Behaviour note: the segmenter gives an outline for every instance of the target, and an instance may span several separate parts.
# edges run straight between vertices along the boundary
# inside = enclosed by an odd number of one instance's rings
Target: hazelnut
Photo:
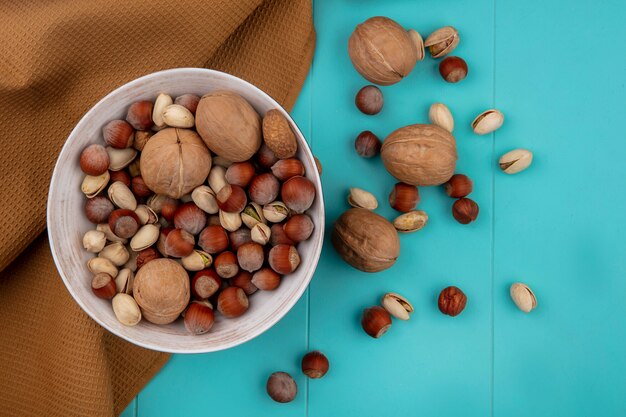
[[[232,286],[238,287],[244,290],[247,295],[251,295],[259,289],[252,283],[252,273],[242,270],[240,270],[234,277],[229,280],[229,284]]]
[[[229,244],[229,239],[226,230],[220,225],[210,225],[203,229],[198,237],[198,245],[207,253],[214,254],[225,251]]]
[[[298,251],[294,246],[281,244],[273,247],[272,248],[269,253],[268,260],[270,265],[273,270],[280,274],[286,275],[295,271],[299,265],[301,260]]]
[[[103,174],[108,170],[110,162],[109,154],[103,146],[99,144],[93,144],[88,146],[81,152],[80,159],[80,165],[81,169],[85,174],[93,176],[99,176]]]
[[[94,230],[88,230],[83,237],[83,247],[88,251],[93,253],[97,253],[101,251],[104,247],[106,243],[106,235],[102,231]]]
[[[168,227],[161,227],[159,237],[156,243],[156,246],[158,250],[162,255],[164,257],[168,257],[168,256],[165,250],[165,242],[168,234],[173,230],[174,230],[174,227]]]
[[[238,260],[236,255],[230,251],[224,251],[215,258],[214,265],[215,270],[220,277],[225,279],[231,278],[236,275],[239,270],[239,267],[237,263]]]
[[[160,213],[163,218],[169,222],[173,221],[174,217],[179,205],[178,201],[172,198],[167,197],[163,199],[160,205],[160,210],[153,209],[158,213]]]
[[[193,235],[183,229],[175,229],[168,233],[165,242],[165,253],[169,256],[180,258],[190,255],[193,250],[195,242]]]
[[[112,183],[116,182],[120,182],[127,186],[127,187],[131,187],[131,178],[128,172],[123,170],[119,170],[121,171],[109,171],[110,178],[110,182]]]
[[[468,224],[476,220],[479,213],[479,208],[476,202],[468,198],[459,198],[453,205],[452,209],[452,213],[454,217],[459,223],[464,224]]]
[[[283,229],[287,237],[291,240],[297,243],[308,239],[311,235],[314,228],[314,224],[309,215],[303,214],[298,214],[293,216],[283,225]]]
[[[466,305],[467,299],[466,295],[458,288],[454,286],[450,286],[443,289],[440,294],[438,300],[438,305],[439,309],[443,314],[451,316],[456,316],[460,314],[464,309]]]
[[[152,113],[153,105],[152,101],[139,101],[130,105],[127,113],[126,120],[134,129],[139,130],[149,130],[153,125]]]
[[[135,132],[132,126],[126,120],[112,120],[104,126],[102,130],[104,141],[108,145],[118,149],[122,149],[127,148],[133,145]]]
[[[281,403],[287,403],[293,401],[297,394],[297,385],[294,379],[286,372],[274,372],[268,379],[266,386],[267,394],[275,401]]]
[[[379,138],[375,134],[370,131],[362,131],[357,137],[355,141],[355,149],[358,155],[365,158],[370,158],[375,156],[379,154],[382,144]]]
[[[261,268],[263,264],[264,260],[264,254],[263,247],[259,244],[255,242],[247,242],[240,246],[237,250],[237,257],[239,265],[241,268],[249,272],[253,272]]]
[[[369,19],[357,26],[349,39],[348,52],[353,65],[360,74],[370,82],[380,85],[390,85],[398,82],[410,73],[417,61],[417,51],[411,38],[403,27],[396,22],[386,17],[378,16]]]
[[[281,181],[285,181],[290,178],[294,176],[303,176],[305,172],[304,166],[300,160],[296,158],[290,158],[286,159],[282,159],[276,162],[271,168],[272,173]]]
[[[355,98],[355,103],[357,108],[363,113],[369,115],[375,115],[381,111],[384,103],[383,95],[380,89],[373,85],[369,85],[360,89],[357,94]]]
[[[174,260],[161,258],[149,262],[139,269],[135,277],[133,285],[133,296],[141,309],[143,316],[153,324],[167,324],[176,320],[189,303],[190,295],[190,281],[187,272]]]
[[[191,283],[191,293],[194,298],[198,300],[207,299],[215,294],[220,288],[223,282],[214,269],[205,269],[197,272],[193,277]]]
[[[133,146],[136,150],[141,151],[143,151],[143,149],[147,143],[151,138],[153,134],[152,132],[148,131],[136,131]]]
[[[139,251],[135,260],[137,270],[138,270],[151,261],[161,258],[160,253],[155,249],[150,247],[143,250]]]
[[[195,335],[198,335],[206,333],[211,329],[214,323],[214,313],[213,309],[208,302],[192,301],[184,313],[184,324],[186,329],[191,333]]]
[[[322,352],[318,351],[313,351],[306,354],[303,358],[301,364],[301,368],[303,373],[310,378],[315,379],[321,378],[328,372],[329,368],[329,362],[326,356]]]
[[[217,225],[221,226],[221,222],[218,214],[214,214],[209,216],[208,217],[207,222],[207,226],[212,226]]]
[[[188,202],[179,206],[174,213],[174,224],[176,228],[183,229],[193,235],[196,235],[202,231],[206,224],[207,219],[205,212],[198,207],[192,202]]]
[[[200,97],[194,94],[184,94],[179,96],[174,100],[174,104],[177,104],[183,106],[189,110],[193,115],[195,115],[199,101],[200,101]]]
[[[225,179],[229,184],[236,185],[240,187],[247,187],[252,179],[256,174],[255,169],[251,162],[240,162],[231,164],[226,170],[225,175]]]
[[[252,241],[251,237],[251,233],[250,229],[245,228],[241,228],[237,230],[229,233],[230,246],[233,251],[236,251],[244,244]]]
[[[217,303],[218,311],[228,318],[232,318],[239,317],[247,311],[249,304],[248,299],[244,290],[238,287],[232,286],[226,288],[219,293]]]
[[[405,183],[399,182],[393,188],[389,196],[389,202],[392,208],[401,212],[408,212],[415,209],[420,200],[419,191],[417,187]]]
[[[112,299],[117,293],[115,282],[112,276],[105,272],[101,272],[94,275],[91,284],[92,291],[97,297],[105,299]]]
[[[126,239],[131,238],[136,233],[139,228],[140,223],[138,218],[134,211],[126,209],[118,209],[111,212],[108,221],[109,226],[112,232],[118,237]]]
[[[271,231],[270,227],[263,223],[258,223],[250,230],[251,240],[262,245],[265,245],[270,241]]]
[[[269,242],[271,246],[284,245],[295,245],[295,242],[288,238],[284,231],[283,224],[274,224],[270,229],[270,240]]]
[[[140,198],[147,197],[154,193],[147,187],[143,179],[140,175],[132,178],[131,183],[131,190],[136,196]]]
[[[275,200],[280,190],[280,185],[278,180],[272,173],[264,173],[253,178],[249,186],[248,191],[251,200],[256,203],[262,206]]]
[[[270,268],[264,267],[254,273],[250,282],[260,290],[269,291],[276,289],[280,284],[281,280],[281,276]]]
[[[454,174],[448,181],[445,185],[445,191],[448,196],[455,198],[460,198],[465,197],[471,193],[473,188],[473,183],[471,179],[465,175],[461,174]]]
[[[258,151],[256,155],[256,160],[259,166],[266,169],[270,169],[272,165],[276,163],[278,159],[271,149],[265,144],[262,144]]]
[[[85,204],[85,214],[88,220],[93,223],[97,224],[107,222],[107,221],[114,209],[113,203],[107,198],[103,196],[97,196],[87,200]]]
[[[246,207],[247,201],[246,193],[240,186],[236,185],[227,184],[221,188],[216,197],[219,208],[223,211],[231,213],[240,213]]]
[[[456,83],[466,78],[468,71],[468,67],[466,62],[462,58],[454,56],[450,56],[445,58],[440,62],[439,67],[439,71],[444,80],[450,83]]]
[[[315,187],[311,181],[304,177],[300,176],[295,176],[286,181],[282,186],[281,191],[282,200],[288,208],[296,213],[302,213],[310,208],[315,198],[316,192]]]
[[[379,338],[388,331],[392,324],[391,316],[383,307],[377,306],[364,309],[361,320],[361,324],[364,331],[370,336],[374,338]]]

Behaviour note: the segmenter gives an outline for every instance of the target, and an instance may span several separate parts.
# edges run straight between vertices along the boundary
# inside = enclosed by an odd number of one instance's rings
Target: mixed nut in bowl
[[[181,353],[195,353],[222,350],[248,341],[276,324],[300,298],[311,279],[320,256],[324,229],[324,214],[322,190],[315,160],[301,132],[285,110],[266,93],[237,77],[208,69],[180,68],[150,74],[118,88],[95,105],[74,128],[61,152],[51,180],[48,203],[48,231],[53,257],[66,287],[84,311],[109,331],[137,345],[156,350]]]

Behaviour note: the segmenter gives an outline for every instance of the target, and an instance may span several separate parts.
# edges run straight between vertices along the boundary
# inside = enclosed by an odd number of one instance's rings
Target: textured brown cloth
[[[259,86],[288,108],[293,105],[311,63],[315,40],[310,0],[81,0],[16,0],[0,2],[0,255],[0,416],[107,416],[119,414],[145,384],[168,359],[168,355],[136,347],[110,334],[86,316],[65,289],[53,263],[44,231],[46,197],[49,181],[57,155],[71,129],[85,112],[112,89],[144,74],[173,67],[205,67],[219,69],[239,76]]]

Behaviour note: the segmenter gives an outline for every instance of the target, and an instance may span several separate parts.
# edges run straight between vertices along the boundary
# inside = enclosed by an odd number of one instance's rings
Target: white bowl
[[[80,121],[69,136],[58,158],[49,189],[47,213],[48,232],[52,253],[59,272],[68,290],[84,311],[107,330],[135,344],[154,350],[177,353],[200,353],[226,349],[243,343],[259,335],[274,325],[289,311],[302,295],[311,280],[321,252],[324,228],[324,210],[321,183],[312,154],[302,134],[287,112],[271,97],[253,85],[236,77],[214,70],[191,68],[182,68],[162,71],[142,77],[120,87],[99,101]],[[226,319],[217,314],[215,324],[209,333],[198,336],[190,335],[185,329],[181,319],[169,325],[155,325],[143,320],[136,326],[128,327],[118,322],[114,315],[110,301],[97,298],[91,291],[91,274],[85,265],[93,255],[82,248],[82,237],[85,232],[96,227],[86,219],[83,210],[85,198],[80,189],[84,175],[79,168],[79,154],[86,146],[93,143],[104,143],[101,134],[102,125],[113,119],[124,119],[128,105],[137,100],[154,100],[160,92],[166,92],[174,97],[186,93],[204,94],[216,90],[228,90],[241,94],[262,116],[268,109],[277,108],[290,120],[299,144],[298,156],[304,163],[307,177],[314,183],[317,193],[315,201],[308,213],[314,221],[315,229],[310,239],[298,245],[302,261],[297,270],[283,279],[280,286],[275,291],[258,291],[251,297],[249,310],[240,318]]]

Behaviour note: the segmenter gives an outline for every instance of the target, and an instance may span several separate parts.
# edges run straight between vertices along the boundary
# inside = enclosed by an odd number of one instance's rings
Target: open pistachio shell
[[[257,203],[251,202],[245,208],[241,214],[242,221],[247,227],[251,229],[257,224],[266,222],[263,212],[263,208]]]
[[[209,253],[199,250],[194,250],[191,254],[185,257],[181,258],[181,263],[184,268],[189,271],[198,271],[202,270],[211,266],[213,262],[213,258]]]
[[[498,129],[502,126],[504,119],[504,115],[498,110],[494,109],[490,109],[485,111],[476,117],[471,124],[472,127],[475,133],[479,135],[484,135],[492,132]]]
[[[382,298],[381,302],[383,307],[394,317],[401,320],[409,320],[410,314],[414,311],[413,307],[407,299],[399,294],[395,293],[386,293]]]
[[[112,171],[117,171],[121,170],[129,165],[135,159],[137,155],[137,151],[133,148],[116,149],[109,146],[105,148],[109,155],[110,161],[109,169]]]
[[[112,262],[115,266],[119,267],[125,264],[129,259],[130,255],[123,243],[119,242],[114,242],[104,247],[102,251],[98,255],[98,257],[107,259]]]
[[[429,114],[429,119],[431,123],[441,127],[448,131],[452,133],[454,129],[454,120],[452,115],[449,109],[445,104],[439,103],[435,103],[430,107]]]
[[[197,186],[192,192],[191,197],[193,201],[198,207],[204,211],[209,214],[214,214],[218,213],[219,209],[216,198],[216,194],[210,187],[205,185]]]
[[[399,216],[394,219],[393,224],[398,232],[407,233],[414,232],[423,228],[426,224],[428,220],[428,216],[426,212],[419,210],[415,210],[403,214]]]
[[[115,315],[119,322],[127,326],[133,326],[139,323],[142,317],[139,307],[133,297],[124,293],[119,293],[112,299],[112,305]]]
[[[122,268],[115,279],[116,289],[118,293],[132,294],[132,290],[134,278],[134,272],[129,268]]]
[[[433,58],[438,58],[448,54],[454,50],[460,41],[459,33],[453,26],[447,26],[439,29],[429,35],[424,42],[424,46],[429,48],[429,50]]]
[[[158,215],[149,207],[147,205],[141,204],[135,209],[135,213],[138,217],[142,225],[147,224],[153,224],[158,223]]]
[[[130,246],[132,250],[138,252],[147,248],[153,245],[158,240],[160,233],[160,229],[157,225],[153,224],[146,224],[142,226],[132,238],[130,242]]]
[[[108,171],[107,171],[101,175],[97,176],[86,175],[82,183],[81,188],[82,192],[89,198],[93,198],[105,189],[108,184],[110,179],[110,175]]]
[[[265,205],[263,208],[263,214],[266,220],[273,223],[279,223],[286,219],[289,214],[289,210],[283,202],[279,201],[275,201]]]
[[[350,192],[348,198],[348,202],[352,207],[359,208],[364,208],[370,210],[375,210],[378,206],[378,202],[374,195],[367,191],[359,188],[350,188]]]
[[[499,161],[499,165],[502,171],[508,174],[514,174],[524,170],[530,166],[532,162],[533,158],[533,154],[531,151],[524,149],[515,149],[505,154],[501,157]]]
[[[118,207],[124,209],[132,210],[134,211],[137,207],[137,202],[135,197],[131,190],[124,183],[120,181],[116,181],[109,187],[108,192],[109,199]]]
[[[510,294],[512,299],[518,308],[524,312],[527,313],[536,308],[537,304],[537,301],[535,296],[531,289],[525,284],[517,282],[511,285],[510,290]]]

